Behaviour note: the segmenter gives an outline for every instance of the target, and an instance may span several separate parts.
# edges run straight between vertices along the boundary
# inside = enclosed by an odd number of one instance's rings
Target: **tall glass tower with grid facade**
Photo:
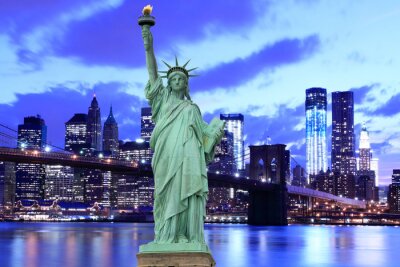
[[[244,116],[241,114],[220,114],[220,119],[226,122],[225,126],[225,130],[232,133],[233,135],[233,142],[234,156],[236,164],[236,166],[238,170],[242,170],[245,168],[244,159],[244,138],[243,134]]]
[[[305,110],[306,116],[306,163],[308,176],[317,175],[321,170],[326,171],[328,166],[327,161],[327,91],[323,88],[308,88],[306,92]]]

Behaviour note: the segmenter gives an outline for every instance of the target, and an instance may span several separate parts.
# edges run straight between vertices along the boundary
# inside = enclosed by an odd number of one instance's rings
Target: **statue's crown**
[[[199,76],[197,75],[190,74],[190,72],[198,68],[186,69],[186,67],[190,61],[189,59],[183,66],[179,66],[178,60],[176,56],[175,59],[175,66],[172,66],[165,62],[166,61],[162,61],[168,68],[168,70],[166,71],[158,71],[161,73],[165,73],[165,75],[160,77],[163,78],[169,78],[172,73],[175,72],[179,72],[183,73],[186,77],[188,79],[189,79],[189,77]]]

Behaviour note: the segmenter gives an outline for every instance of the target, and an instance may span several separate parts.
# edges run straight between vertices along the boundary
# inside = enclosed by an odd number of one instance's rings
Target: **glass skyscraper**
[[[96,97],[96,95],[94,95],[90,106],[88,110],[87,132],[87,143],[96,151],[101,151],[102,149],[101,128],[101,121],[100,110]]]
[[[371,170],[371,162],[372,156],[370,144],[369,139],[369,134],[365,125],[364,123],[360,134],[359,155],[359,163],[358,170],[367,171]]]
[[[87,126],[88,118],[87,114],[76,113],[68,122],[65,123],[65,150],[77,153],[78,154],[84,149],[88,149],[89,147],[87,144]]]
[[[327,91],[323,88],[308,88],[306,92],[305,110],[306,114],[306,167],[308,176],[313,175],[317,175],[321,170],[326,172],[327,168],[327,130],[326,132],[327,124]]]
[[[389,186],[388,198],[388,202],[389,208],[391,212],[396,212],[396,213],[400,212],[400,169],[394,169],[393,172],[392,178],[392,182]]]
[[[119,147],[118,139],[119,135],[118,134],[118,126],[116,121],[113,115],[112,108],[111,106],[110,108],[110,112],[108,117],[104,124],[103,133],[103,148],[104,152],[109,153],[113,156],[117,157],[118,153],[118,145]]]
[[[349,91],[342,92],[332,92],[332,149],[331,153],[332,167],[333,172],[343,175],[354,175],[356,171],[355,146],[354,121],[354,107],[353,92]]]
[[[145,107],[141,108],[141,138],[144,140],[148,142],[150,141],[151,135],[155,126],[155,124],[152,120],[152,111],[150,107]]]
[[[244,161],[244,143],[243,134],[244,116],[241,114],[220,114],[220,119],[226,122],[225,126],[225,130],[232,133],[233,135],[234,157],[236,162],[236,166],[238,170],[242,170],[245,168]]]
[[[16,166],[16,200],[25,199],[37,199],[35,200],[43,199],[44,195],[44,190],[45,172],[44,165],[31,163],[18,163]],[[47,127],[44,120],[39,115],[36,117],[24,117],[24,123],[18,126],[18,146],[20,149],[35,150],[39,151],[45,148],[47,140]]]

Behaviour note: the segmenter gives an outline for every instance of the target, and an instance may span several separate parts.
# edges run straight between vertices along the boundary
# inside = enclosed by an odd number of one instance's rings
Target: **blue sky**
[[[352,90],[355,95],[355,123],[357,138],[363,121],[368,125],[374,156],[380,159],[380,181],[388,184],[393,168],[400,168],[400,82],[399,78],[400,60],[399,46],[400,5],[399,1],[319,1],[315,0],[271,1],[211,1],[207,0],[177,1],[90,0],[82,1],[27,0],[23,1],[1,1],[0,9],[0,122],[16,129],[24,116],[40,114],[48,124],[48,139],[55,145],[64,146],[64,124],[74,113],[86,112],[94,91],[96,92],[104,122],[111,104],[120,129],[120,139],[136,139],[140,132],[140,108],[146,105],[143,92],[147,77],[142,39],[137,20],[143,7],[149,3],[154,6],[153,14],[157,21],[153,31],[157,59],[172,62],[175,55],[183,62],[191,58],[189,66],[198,67],[199,76],[190,80],[192,98],[200,107],[206,121],[222,113],[241,113],[245,115],[246,144],[262,144],[270,137],[272,143],[286,143],[295,159],[305,166],[305,122],[304,111],[305,89],[312,87],[325,87],[329,92]],[[331,126],[331,115],[329,111],[327,124]]]

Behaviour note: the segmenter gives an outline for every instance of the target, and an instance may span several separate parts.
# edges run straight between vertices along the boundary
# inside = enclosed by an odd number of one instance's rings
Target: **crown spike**
[[[190,59],[181,67],[186,68],[187,64],[189,63],[191,59]]]
[[[187,78],[192,77],[199,76],[197,75],[189,75],[189,71],[190,72],[197,69],[197,68],[198,67],[187,70],[186,67],[189,63],[191,60],[189,59],[183,66],[179,66],[179,64],[177,56],[175,54],[175,62],[176,66],[173,66],[173,67],[164,61],[162,59],[162,61],[168,68],[168,70],[166,71],[157,71],[160,73],[167,74],[159,77],[164,78],[168,78],[172,73],[176,72],[180,72],[184,74]]]
[[[168,73],[168,71],[157,71],[160,73]]]
[[[201,75],[195,74],[189,74],[189,77],[197,77]]]
[[[169,64],[162,60],[162,61],[170,70],[172,68]]]
[[[193,68],[186,71],[189,72],[190,72],[194,70],[198,69],[198,67]]]

